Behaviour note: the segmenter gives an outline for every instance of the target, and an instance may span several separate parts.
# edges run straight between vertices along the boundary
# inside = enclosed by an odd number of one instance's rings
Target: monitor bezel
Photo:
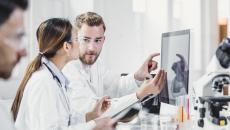
[[[186,92],[187,90],[186,94],[190,93],[189,92],[189,87],[190,81],[189,83],[190,74],[190,70],[189,72],[190,68],[190,49],[191,43],[190,45],[191,39],[190,41],[191,36],[190,29],[184,29],[186,30],[181,30],[170,32],[162,33],[161,42],[161,68],[163,68],[163,63],[162,65],[163,59],[162,61],[163,56],[162,54],[163,48],[163,44],[166,44],[162,42],[164,41],[162,40],[166,37],[169,37],[181,35],[188,35],[188,40],[189,38],[188,45],[189,43],[188,50],[188,72],[187,87]],[[167,97],[162,97],[165,98],[167,100],[169,101],[167,102],[163,102],[166,103],[171,104],[170,101],[169,93],[167,93]],[[168,86],[164,86],[167,88],[167,92],[169,92],[169,91],[168,88],[169,90]],[[175,105],[177,104],[173,104],[171,105]]]

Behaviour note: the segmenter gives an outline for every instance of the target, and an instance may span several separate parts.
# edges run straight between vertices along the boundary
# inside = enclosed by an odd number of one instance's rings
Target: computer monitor
[[[165,87],[162,91],[160,95],[160,99],[162,103],[163,102],[175,105],[176,103],[175,101],[176,97],[188,94],[189,69],[190,39],[190,30],[181,30],[179,31],[163,33],[162,35],[161,56],[161,68],[163,68],[167,73],[167,81]]]
[[[175,102],[176,97],[183,95],[186,95],[188,92],[189,70],[189,56],[190,50],[189,52],[190,46],[190,30],[183,30],[179,31],[163,33],[162,35],[161,56],[161,68],[163,68],[166,72],[167,70],[167,78],[165,86],[159,95],[147,101],[144,98],[144,103],[142,104],[144,109],[148,110],[149,113],[159,114],[161,105],[160,102],[162,102],[167,103],[172,105],[176,105],[176,100]],[[150,97],[146,97],[147,100]]]

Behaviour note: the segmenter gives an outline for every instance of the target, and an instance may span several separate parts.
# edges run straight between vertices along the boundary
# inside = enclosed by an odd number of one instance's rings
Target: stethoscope
[[[71,124],[71,118],[72,114],[71,113],[69,99],[68,99],[66,94],[63,89],[64,89],[59,78],[58,77],[49,67],[46,63],[43,62],[43,63],[51,74],[52,74],[53,78],[57,83],[59,87],[61,90],[61,92],[64,97],[66,105],[66,110],[68,111],[69,115],[68,122],[68,126],[72,125]]]

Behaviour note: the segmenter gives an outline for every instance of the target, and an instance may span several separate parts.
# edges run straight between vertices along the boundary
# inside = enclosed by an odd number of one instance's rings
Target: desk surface
[[[130,122],[132,123],[118,123],[116,130],[174,130],[172,129],[179,130],[230,130],[230,123],[229,121],[227,126],[218,126],[213,124],[205,119],[204,118],[205,124],[203,128],[197,126],[197,120],[195,119],[181,123],[176,127],[179,127],[179,129],[175,128],[176,125],[174,123],[174,127],[173,127],[169,125],[168,126],[164,124],[160,123],[161,124],[157,124],[145,125],[141,124],[141,120],[140,122],[138,118],[136,118],[135,121]],[[169,127],[171,128],[166,128],[166,126]]]

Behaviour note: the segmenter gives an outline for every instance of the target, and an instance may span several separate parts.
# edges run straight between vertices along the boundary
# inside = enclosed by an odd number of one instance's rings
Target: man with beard
[[[26,52],[25,48],[22,47],[22,43],[21,42],[24,32],[24,26],[23,28],[24,20],[24,12],[28,5],[28,1],[26,0],[0,0],[0,78],[7,79],[11,76],[12,71],[16,64],[20,61],[21,57],[25,56]],[[0,129],[11,130],[15,129],[14,128],[13,121],[11,120],[11,116],[9,112],[9,110],[6,110],[4,105],[0,104],[0,123],[1,121]]]
[[[72,108],[77,111],[83,113],[89,112],[93,107],[96,102],[97,98],[107,95],[113,98],[118,98],[115,100],[112,99],[112,103],[111,108],[113,108],[114,102],[125,103],[126,105],[131,104],[144,97],[151,93],[155,94],[157,95],[161,90],[163,86],[166,76],[165,70],[160,70],[157,75],[153,79],[149,72],[157,68],[157,63],[152,59],[160,54],[157,53],[150,55],[140,68],[136,73],[125,76],[120,76],[120,74],[113,74],[109,71],[105,69],[99,57],[100,53],[102,49],[105,38],[104,34],[106,29],[104,22],[101,16],[93,12],[86,12],[76,17],[75,26],[77,30],[77,39],[79,43],[80,52],[79,58],[80,60],[73,61],[69,63],[64,67],[63,72],[67,77],[70,81],[69,87],[70,87],[69,95],[70,97],[70,102],[73,107]],[[143,81],[146,77],[151,78],[147,81]]]
[[[27,7],[27,0],[1,0],[0,3],[0,77],[4,79],[6,79],[10,77],[13,69],[18,62],[19,62],[20,58],[26,55],[26,51],[25,48],[22,48],[21,42],[24,32],[23,23],[24,25],[24,11]]]

